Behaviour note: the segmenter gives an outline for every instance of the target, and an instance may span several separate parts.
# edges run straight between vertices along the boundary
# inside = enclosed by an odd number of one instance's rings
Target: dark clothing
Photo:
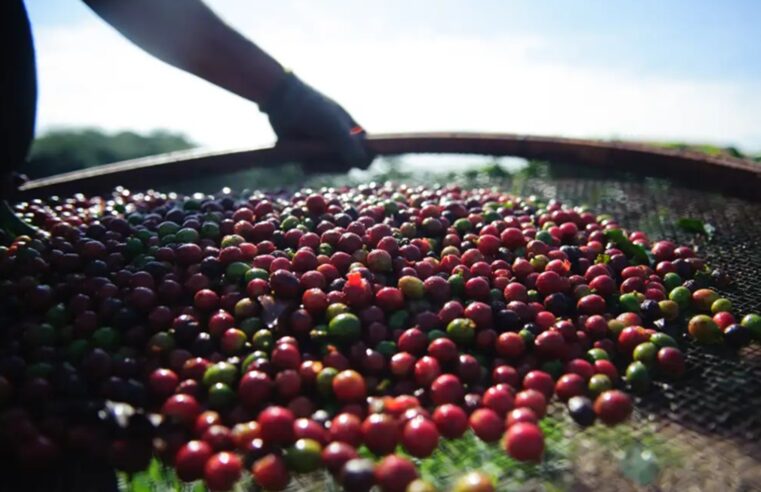
[[[29,20],[22,0],[0,0],[0,80],[0,174],[6,174],[19,169],[25,160],[34,134],[37,92],[34,49]]]

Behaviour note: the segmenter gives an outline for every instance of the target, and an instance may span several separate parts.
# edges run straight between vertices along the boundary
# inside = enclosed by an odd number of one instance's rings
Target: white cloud
[[[753,87],[739,83],[653,77],[601,67],[580,67],[539,61],[531,57],[538,45],[547,50],[541,38],[468,38],[390,29],[386,26],[353,24],[321,14],[316,4],[300,2],[245,15],[254,9],[248,1],[218,0],[212,4],[239,29],[260,43],[309,82],[340,101],[371,132],[446,130],[476,130],[578,136],[692,140],[741,145],[752,150],[761,147],[761,135],[756,116],[761,113],[761,97]],[[150,58],[103,23],[93,18],[75,26],[39,29],[37,39],[41,92],[38,128],[62,125],[96,125],[111,129],[130,128],[142,130],[160,127],[183,131],[197,141],[218,148],[267,144],[274,138],[266,120],[252,104]],[[288,21],[287,8],[295,8],[299,14]]]

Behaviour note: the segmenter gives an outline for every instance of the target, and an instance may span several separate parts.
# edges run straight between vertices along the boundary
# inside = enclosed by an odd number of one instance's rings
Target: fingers
[[[279,92],[279,96],[264,107],[273,129],[280,140],[317,139],[325,141],[338,156],[344,170],[352,167],[365,168],[372,162],[373,157],[365,145],[365,132],[341,106],[337,103],[291,75],[285,88]]]
[[[365,140],[366,133],[362,127],[356,123],[349,113],[333,101],[329,100],[329,105],[326,105],[328,119],[321,128],[324,133],[324,137],[334,146],[344,164],[350,168],[354,167],[365,169],[370,165],[374,157],[367,147]]]
[[[339,138],[337,144],[337,149],[343,161],[350,167],[356,167],[361,169],[365,169],[371,164],[373,157],[366,147],[364,131],[356,132],[355,128],[346,129]]]

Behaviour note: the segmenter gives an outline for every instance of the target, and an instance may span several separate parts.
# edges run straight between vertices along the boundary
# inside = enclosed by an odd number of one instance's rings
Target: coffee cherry
[[[484,407],[495,411],[498,415],[503,416],[514,407],[514,399],[512,391],[509,386],[502,384],[500,385],[492,386],[485,391],[482,399],[482,403]]]
[[[249,408],[256,408],[269,400],[272,392],[274,382],[270,378],[265,372],[253,370],[244,374],[240,381],[238,388],[238,397],[242,404]]]
[[[383,492],[405,492],[408,485],[419,476],[414,464],[404,458],[394,455],[389,455],[379,462],[375,469],[374,474],[376,482]]]
[[[499,356],[507,358],[516,358],[521,356],[525,350],[525,343],[523,339],[519,334],[512,332],[505,332],[498,336],[495,346],[495,350]]]
[[[584,396],[573,396],[568,400],[567,404],[570,415],[576,423],[582,426],[588,426],[593,424],[596,418],[596,415],[594,410],[592,401]]]
[[[495,490],[492,479],[483,473],[476,471],[471,471],[457,478],[452,487],[452,492],[494,492]]]
[[[362,424],[362,439],[367,448],[375,454],[380,456],[393,452],[399,440],[399,424],[391,417],[384,414],[371,414]]]
[[[535,371],[537,370],[528,372],[523,380],[523,387],[526,389],[534,389],[541,392],[548,401],[554,393],[555,387],[555,383],[552,378],[548,373],[541,371]]]
[[[321,452],[322,454],[322,447],[319,442],[312,439],[302,438],[295,441],[293,445],[287,448],[285,452],[285,459],[290,469],[300,473],[306,473],[314,471],[318,469],[322,463]]]
[[[542,433],[538,426],[531,423],[519,422],[509,428],[506,434],[504,443],[505,449],[511,457],[519,461],[540,461],[544,450],[544,438]]]
[[[197,401],[192,396],[180,394],[176,394],[168,398],[162,407],[162,413],[168,417],[176,420],[176,421],[186,425],[192,424],[197,416],[201,412],[201,408]]]
[[[341,413],[332,420],[329,430],[329,436],[331,441],[337,441],[344,442],[356,448],[362,443],[362,421],[358,416],[348,413]]]
[[[239,480],[242,474],[242,463],[240,459],[236,454],[227,452],[220,452],[210,457],[204,468],[204,481],[207,487],[212,490],[225,491],[231,489],[234,484]]]
[[[332,385],[333,392],[338,400],[344,402],[352,402],[361,401],[366,395],[366,386],[364,378],[358,373],[352,370],[346,370],[340,372],[333,378]]]
[[[470,427],[479,438],[487,442],[496,442],[502,435],[504,428],[504,423],[497,413],[490,409],[485,408],[481,408],[476,410],[470,415],[469,422]]]
[[[321,457],[323,462],[328,470],[335,476],[344,466],[349,460],[358,458],[358,455],[354,447],[343,442],[336,441],[329,444],[323,449]]]
[[[614,425],[624,421],[629,417],[632,411],[632,404],[631,399],[627,394],[617,390],[608,390],[599,395],[595,401],[594,406],[595,413],[606,425]]]
[[[404,427],[401,440],[405,450],[415,457],[423,458],[431,455],[438,445],[439,437],[439,432],[433,422],[421,416],[418,416],[408,421]]]
[[[508,413],[505,423],[505,427],[508,428],[515,424],[520,422],[537,423],[538,419],[534,411],[527,407],[521,407],[514,409]]]
[[[447,438],[452,439],[461,437],[468,428],[468,418],[465,412],[461,407],[451,404],[444,404],[435,409],[432,416],[434,422],[441,435]]]
[[[428,481],[419,478],[412,481],[407,487],[406,492],[436,492],[437,489]]]
[[[462,400],[464,393],[463,386],[457,377],[451,374],[443,374],[436,378],[431,385],[430,392],[431,399],[435,405],[442,405],[448,403],[457,403]]]
[[[182,480],[188,482],[198,480],[204,477],[204,471],[206,463],[212,455],[213,451],[210,445],[203,441],[198,441],[194,440],[188,442],[181,447],[175,458],[175,467],[178,477]]]
[[[555,391],[560,399],[563,401],[568,401],[571,397],[583,395],[587,389],[587,384],[583,377],[582,377],[577,374],[572,373],[563,375],[559,378],[555,386]]]
[[[321,446],[325,446],[328,441],[328,432],[321,424],[313,420],[306,418],[300,418],[295,420],[293,428],[294,430],[294,437],[297,439],[310,439],[318,442]]]
[[[289,474],[284,459],[276,454],[267,454],[255,462],[252,467],[251,473],[256,484],[260,487],[266,490],[278,491],[286,488],[290,480]]]
[[[547,404],[546,399],[542,393],[533,389],[527,389],[516,394],[514,404],[516,408],[525,407],[530,408],[536,415],[540,419],[545,416]]]
[[[339,481],[344,490],[348,492],[369,492],[374,485],[376,480],[375,475],[375,464],[369,459],[354,458],[346,462],[339,475]]]
[[[257,420],[261,430],[261,436],[263,440],[269,443],[283,445],[290,444],[294,438],[294,432],[293,427],[295,419],[293,413],[289,410],[285,408],[276,406],[271,406],[261,411]]]

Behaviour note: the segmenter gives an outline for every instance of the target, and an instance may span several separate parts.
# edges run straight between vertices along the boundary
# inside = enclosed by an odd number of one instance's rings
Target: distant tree
[[[191,148],[197,146],[181,134],[163,130],[157,130],[144,134],[128,131],[109,133],[92,128],[52,130],[35,139],[31,148],[29,160],[21,170],[32,179],[124,160]]]

